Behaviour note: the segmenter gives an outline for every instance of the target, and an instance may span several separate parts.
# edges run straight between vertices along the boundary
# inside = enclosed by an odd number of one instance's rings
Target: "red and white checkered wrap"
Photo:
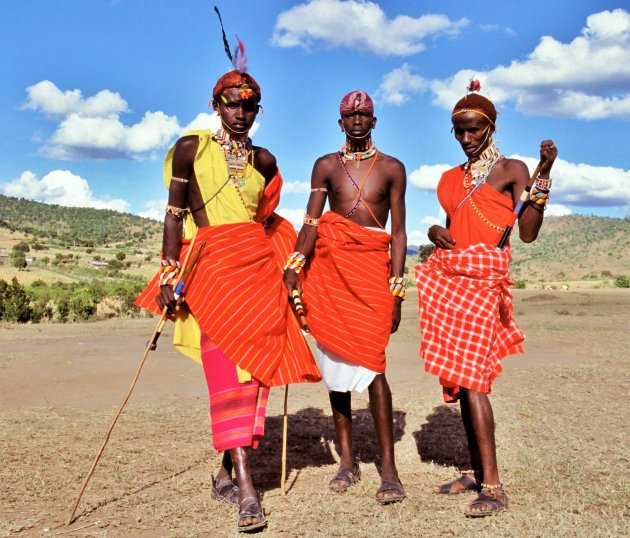
[[[462,387],[486,393],[490,392],[492,382],[502,370],[501,359],[507,355],[523,352],[521,344],[525,337],[512,318],[513,311],[512,296],[508,286],[512,284],[509,274],[510,253],[508,248],[500,250],[489,244],[476,244],[460,250],[447,250],[436,248],[428,261],[415,267],[418,290],[422,339],[420,355],[425,361],[425,371],[440,377],[443,386],[452,390],[445,390],[445,400],[449,402],[457,391],[453,387]]]

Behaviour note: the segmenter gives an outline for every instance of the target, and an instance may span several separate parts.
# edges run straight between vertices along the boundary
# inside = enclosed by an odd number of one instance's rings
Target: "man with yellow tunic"
[[[161,272],[137,300],[138,306],[157,310],[153,297],[161,310],[166,306],[176,314],[175,343],[182,351],[202,363],[209,389],[213,443],[216,451],[224,451],[222,466],[213,483],[213,498],[239,505],[238,531],[250,531],[266,526],[265,516],[250,476],[245,447],[255,448],[264,432],[264,418],[269,387],[290,383],[318,381],[321,376],[295,317],[291,312],[282,279],[282,267],[296,238],[293,226],[272,211],[278,204],[282,180],[273,155],[266,149],[252,145],[248,135],[259,110],[260,87],[248,73],[235,70],[221,76],[213,91],[212,108],[221,117],[222,129],[216,133],[197,131],[185,134],[168,153],[165,164],[165,182],[169,190],[164,229]],[[185,304],[178,305],[172,287],[188,248],[196,250],[203,240],[205,246],[186,284]],[[231,478],[235,470],[236,484]]]

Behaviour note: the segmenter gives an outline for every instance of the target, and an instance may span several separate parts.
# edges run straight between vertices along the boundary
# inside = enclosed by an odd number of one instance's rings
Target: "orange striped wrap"
[[[390,337],[394,300],[389,288],[391,234],[363,227],[335,213],[328,211],[321,217],[314,255],[305,274],[303,300],[309,327],[314,338],[322,345],[348,360],[378,373],[384,373],[386,364],[385,350]]]
[[[248,372],[262,384],[268,386],[278,386],[291,383],[320,381],[321,376],[296,318],[289,306],[287,291],[282,278],[284,264],[294,246],[297,236],[293,227],[287,220],[272,212],[279,200],[282,179],[279,173],[267,184],[257,211],[256,222],[233,223],[200,228],[195,239],[196,245],[205,240],[205,246],[193,271],[187,280],[185,296],[187,305],[202,330],[233,364]],[[134,303],[138,306],[160,314],[155,298],[159,292],[157,274]],[[184,260],[191,241],[184,239],[180,259]],[[267,228],[260,223],[270,217]]]

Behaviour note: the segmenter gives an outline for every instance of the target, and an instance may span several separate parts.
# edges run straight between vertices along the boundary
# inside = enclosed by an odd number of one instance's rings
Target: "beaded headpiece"
[[[360,90],[355,90],[345,95],[342,99],[339,106],[340,116],[356,110],[362,112],[366,112],[373,115],[374,111],[374,107],[373,102],[369,95],[365,92]]]
[[[456,103],[452,113],[452,117],[465,112],[474,112],[483,116],[494,126],[497,118],[497,112],[495,106],[490,100],[478,93],[481,88],[480,81],[472,78],[467,88],[467,94]]]
[[[239,88],[239,98],[244,99],[254,98],[258,103],[261,99],[261,92],[260,87],[253,77],[247,73],[246,58],[244,44],[236,35],[237,45],[232,53],[225,33],[219,9],[214,5],[214,9],[217,14],[221,26],[222,36],[225,52],[235,69],[221,76],[215,85],[212,94],[214,100],[218,99],[225,90],[231,88]]]

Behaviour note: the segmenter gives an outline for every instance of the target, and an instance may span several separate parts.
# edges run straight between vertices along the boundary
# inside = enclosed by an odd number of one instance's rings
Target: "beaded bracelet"
[[[179,261],[172,259],[168,258],[161,260],[161,274],[159,280],[159,286],[172,285],[176,280],[181,268]]]
[[[178,219],[183,219],[185,218],[188,211],[188,209],[186,208],[178,208],[174,206],[170,205],[167,205],[166,208],[165,212],[167,215],[170,214],[174,216]]]
[[[284,270],[291,269],[297,274],[299,274],[303,268],[306,262],[306,258],[304,254],[296,251],[290,254],[285,265]]]
[[[319,226],[320,222],[320,218],[315,218],[309,215],[310,214],[305,214],[303,221],[305,225],[306,224],[314,226]]]
[[[545,189],[539,189],[534,186],[530,192],[529,199],[530,203],[540,206],[545,209],[547,204],[549,200],[549,190]]]
[[[389,282],[390,290],[393,296],[401,298],[403,300],[405,299],[406,285],[406,280],[402,277],[390,277]]]
[[[551,178],[542,178],[538,175],[534,183],[534,187],[535,187],[541,190],[551,190],[552,180]]]

